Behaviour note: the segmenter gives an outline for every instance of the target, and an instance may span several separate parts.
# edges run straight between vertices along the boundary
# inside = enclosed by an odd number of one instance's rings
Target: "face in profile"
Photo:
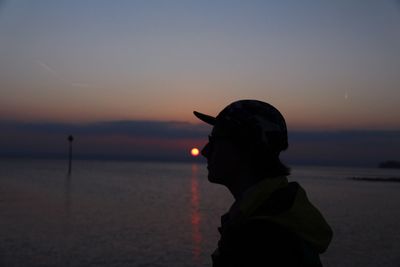
[[[228,185],[234,178],[238,174],[240,163],[240,156],[237,149],[234,145],[232,139],[228,136],[219,134],[214,131],[209,137],[209,141],[202,150],[202,155],[207,159],[208,179],[210,182],[224,185]]]

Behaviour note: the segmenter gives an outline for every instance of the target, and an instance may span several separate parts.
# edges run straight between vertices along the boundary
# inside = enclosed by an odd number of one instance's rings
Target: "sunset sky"
[[[23,138],[24,132],[18,132],[16,124],[67,124],[92,125],[99,122],[129,121],[134,122],[179,122],[201,128],[192,114],[193,110],[215,114],[232,101],[245,98],[259,99],[271,103],[281,111],[287,120],[289,131],[400,131],[400,2],[395,0],[281,1],[174,1],[74,1],[28,0],[4,1],[0,4],[0,127],[7,130],[5,134],[17,143]],[[201,136],[207,130],[199,130],[201,134],[176,138],[182,141],[197,137],[195,144],[200,145]]]

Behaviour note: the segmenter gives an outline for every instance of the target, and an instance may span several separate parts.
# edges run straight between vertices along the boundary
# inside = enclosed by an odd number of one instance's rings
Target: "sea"
[[[75,160],[70,175],[67,162],[62,160],[0,159],[0,266],[12,267],[49,266],[133,266],[148,267],[211,266],[211,255],[219,238],[217,228],[220,222],[220,216],[228,210],[233,201],[231,194],[225,187],[208,183],[205,163],[177,163]],[[333,228],[334,236],[331,245],[321,257],[324,266],[357,267],[379,266],[400,267],[400,183],[393,182],[353,180],[349,177],[370,177],[377,178],[400,177],[400,170],[369,168],[303,166],[291,166],[292,170],[289,180],[299,182],[306,190],[309,198],[319,209]]]

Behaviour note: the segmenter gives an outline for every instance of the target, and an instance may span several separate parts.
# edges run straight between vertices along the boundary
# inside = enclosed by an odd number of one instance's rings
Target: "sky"
[[[192,113],[193,109],[215,115],[230,102],[240,99],[258,99],[273,104],[285,116],[289,130],[295,133],[306,132],[311,136],[316,132],[330,132],[330,144],[334,146],[343,138],[343,131],[351,141],[355,133],[372,133],[378,143],[387,142],[383,154],[393,157],[400,157],[387,140],[387,132],[393,133],[395,142],[399,139],[400,123],[400,2],[395,0],[281,1],[182,1],[108,1],[98,0],[76,1],[25,0],[11,1],[2,0],[0,4],[0,124],[2,131],[3,151],[18,153],[30,146],[33,154],[41,140],[52,148],[50,129],[64,129],[66,134],[80,127],[97,129],[98,123],[105,123],[111,127],[123,122],[140,129],[147,129],[147,122],[161,128],[154,135],[138,137],[136,133],[105,133],[91,132],[92,148],[85,150],[88,155],[105,142],[127,144],[148,142],[147,148],[135,150],[167,157],[179,154],[178,147],[199,146],[206,140],[202,136],[210,129],[199,125]],[[162,135],[166,127],[174,127],[178,124],[190,128],[198,134],[175,137]],[[301,158],[301,152],[292,152]],[[299,143],[303,138],[294,138]]]

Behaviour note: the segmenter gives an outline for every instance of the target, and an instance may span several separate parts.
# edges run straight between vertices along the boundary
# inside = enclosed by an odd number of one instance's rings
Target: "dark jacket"
[[[247,191],[241,199],[236,201],[227,214],[223,215],[221,219],[221,225],[219,229],[221,236],[217,249],[212,256],[214,267],[289,266],[316,267],[321,265],[319,254],[326,250],[332,238],[332,230],[318,210],[309,202],[305,192],[297,182],[288,183],[286,176],[270,179],[265,179]]]

